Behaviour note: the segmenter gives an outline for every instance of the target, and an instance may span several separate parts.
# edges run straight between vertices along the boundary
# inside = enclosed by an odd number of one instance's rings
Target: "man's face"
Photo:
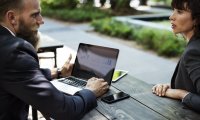
[[[36,49],[39,41],[38,31],[35,31],[31,30],[31,26],[30,26],[27,24],[26,24],[25,20],[21,19],[19,19],[19,25],[18,30],[16,34],[16,36],[22,38],[30,43],[31,43]]]
[[[36,47],[39,39],[38,36],[38,30],[40,26],[40,25],[44,23],[42,17],[40,13],[40,5],[38,0],[24,0],[24,8],[22,12],[19,17],[18,22],[18,28],[16,32],[16,36],[24,39],[31,43],[34,47]]]

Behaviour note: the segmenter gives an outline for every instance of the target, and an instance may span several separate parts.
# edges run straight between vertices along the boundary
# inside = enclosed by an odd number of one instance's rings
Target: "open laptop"
[[[51,81],[54,86],[59,90],[67,94],[68,94],[72,95],[78,91],[83,90],[87,82],[87,80],[91,78],[92,77],[102,78],[107,81],[110,86],[115,68],[116,65],[119,52],[119,49],[112,48],[108,47],[94,45],[82,43],[80,43],[78,49],[76,57],[71,76],[66,78],[63,78]]]

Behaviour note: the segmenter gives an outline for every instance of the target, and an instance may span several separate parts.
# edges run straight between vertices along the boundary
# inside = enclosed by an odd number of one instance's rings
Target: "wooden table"
[[[159,97],[155,95],[151,92],[152,85],[148,84],[129,75],[127,75],[116,83],[112,83],[110,90],[107,94],[115,93],[121,91],[130,94],[131,97],[129,98],[115,103],[109,104],[102,102],[99,98],[98,103],[98,107],[94,109],[87,114],[86,114],[82,120],[199,120],[200,118],[200,114],[197,113],[191,110],[183,108],[181,101],[171,99],[163,97]]]

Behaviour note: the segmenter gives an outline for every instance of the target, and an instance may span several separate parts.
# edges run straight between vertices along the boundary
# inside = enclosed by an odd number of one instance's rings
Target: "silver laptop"
[[[108,47],[94,45],[82,43],[80,43],[78,49],[76,57],[71,76],[66,78],[63,78],[51,81],[56,88],[64,93],[72,95],[78,91],[83,90],[87,82],[87,80],[91,78],[92,77],[102,78],[107,81],[110,86],[115,68],[116,65],[119,52],[119,49],[112,48]]]

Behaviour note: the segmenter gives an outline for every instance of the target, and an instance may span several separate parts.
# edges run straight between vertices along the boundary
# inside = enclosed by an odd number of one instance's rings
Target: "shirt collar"
[[[13,36],[16,36],[10,29],[2,25],[2,27],[6,28]]]

